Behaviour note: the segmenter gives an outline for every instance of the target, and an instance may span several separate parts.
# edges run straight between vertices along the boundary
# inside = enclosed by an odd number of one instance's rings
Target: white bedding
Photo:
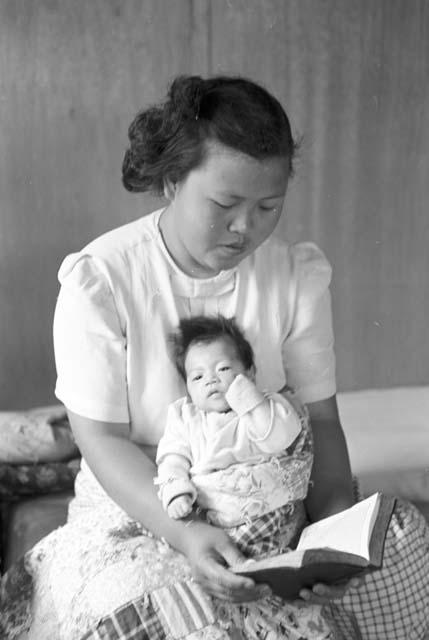
[[[400,387],[388,389],[376,389],[338,393],[338,403],[343,426],[348,444],[353,472],[358,476],[363,493],[367,495],[373,491],[380,490],[397,495],[410,500],[429,501],[429,385],[418,387]]]

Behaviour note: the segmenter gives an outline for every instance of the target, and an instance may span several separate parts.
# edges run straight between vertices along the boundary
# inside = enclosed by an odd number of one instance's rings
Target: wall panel
[[[57,290],[56,272],[63,257],[106,230],[136,218],[154,207],[155,199],[127,193],[121,186],[120,170],[129,122],[140,107],[159,99],[171,79],[178,73],[208,73],[207,7],[205,2],[186,2],[172,3],[167,0],[94,0],[90,1],[40,0],[31,3],[24,0],[0,0],[0,111],[2,126],[0,130],[0,278],[0,407],[17,407],[54,401],[53,388],[55,377],[51,334],[52,316]]]
[[[295,178],[291,183],[285,219],[278,231],[292,240],[311,239],[319,243],[334,265],[333,297],[340,387],[345,389],[429,382],[429,344],[426,318],[429,312],[429,123],[429,3],[423,1],[407,2],[399,0],[345,2],[341,0],[291,0],[286,2],[247,0],[221,0],[213,5],[213,68],[247,74],[274,90],[287,108],[297,135],[302,137]]]

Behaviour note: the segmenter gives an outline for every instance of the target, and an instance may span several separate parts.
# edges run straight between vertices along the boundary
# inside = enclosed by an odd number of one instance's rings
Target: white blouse
[[[131,439],[142,444],[157,444],[164,430],[168,404],[186,394],[184,384],[169,357],[168,334],[176,329],[179,318],[197,314],[221,314],[235,317],[253,347],[257,371],[256,382],[259,388],[269,391],[279,391],[286,383],[295,388],[303,402],[314,402],[335,394],[335,364],[329,288],[331,268],[321,250],[312,243],[301,243],[291,246],[272,236],[235,268],[206,279],[196,279],[182,273],[169,256],[159,231],[158,222],[163,210],[158,211],[101,236],[79,252],[66,256],[59,271],[60,290],[54,320],[54,342],[57,373],[56,397],[71,411],[94,420],[130,423]]]

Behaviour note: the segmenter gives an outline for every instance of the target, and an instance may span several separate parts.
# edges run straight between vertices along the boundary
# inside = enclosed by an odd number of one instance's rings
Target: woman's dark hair
[[[209,344],[217,340],[222,339],[230,340],[233,344],[236,350],[236,354],[242,363],[246,371],[250,369],[254,366],[254,357],[252,348],[233,318],[227,318],[221,315],[215,316],[196,316],[186,319],[180,321],[178,330],[170,335],[170,342],[173,358],[176,366],[183,379],[186,380],[185,361],[189,348],[193,345],[202,343]]]
[[[201,165],[207,152],[207,141],[217,142],[260,160],[270,157],[285,157],[288,161],[290,174],[296,148],[288,118],[281,104],[266,89],[252,81],[239,77],[217,76],[205,79],[198,76],[179,76],[172,82],[165,101],[159,105],[150,107],[138,113],[128,129],[130,145],[125,154],[122,168],[123,184],[127,190],[135,192],[151,191],[159,194],[163,193],[165,178],[174,183],[183,180],[191,170]]]

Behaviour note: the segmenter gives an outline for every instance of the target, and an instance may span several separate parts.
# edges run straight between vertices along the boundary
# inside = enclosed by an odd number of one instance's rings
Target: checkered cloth
[[[356,589],[350,589],[340,603],[336,603],[324,608],[324,614],[336,631],[340,640],[423,640],[429,632],[429,529],[422,515],[410,504],[397,500],[395,509],[386,539],[382,569],[366,575],[364,586]]]
[[[323,612],[332,627],[335,640],[425,640],[425,633],[429,633],[429,529],[422,515],[411,505],[398,500],[386,540],[383,568],[366,576],[364,585],[356,589],[350,589],[344,598],[325,607]],[[191,634],[209,625],[217,629],[209,600],[195,583],[188,581],[157,590],[119,608],[112,614],[100,620],[98,624],[84,635],[80,640],[169,640],[173,638],[197,638]],[[260,524],[258,535],[264,534],[264,526],[268,542],[276,521],[274,517]],[[241,538],[245,548],[253,534],[250,530]]]
[[[209,600],[204,596],[200,587],[192,581],[188,580],[161,588],[145,596],[118,608],[113,614],[102,619],[96,627],[83,636],[81,640],[164,640],[176,638],[183,638],[215,622],[213,611]]]
[[[247,557],[261,557],[266,555],[282,553],[294,546],[305,523],[305,513],[302,502],[294,504],[288,504],[248,522],[226,530],[240,551]]]

